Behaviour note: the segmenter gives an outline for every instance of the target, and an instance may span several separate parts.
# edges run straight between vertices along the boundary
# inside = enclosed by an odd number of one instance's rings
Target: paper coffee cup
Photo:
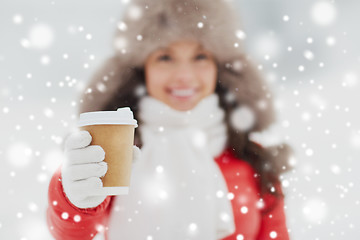
[[[88,112],[80,114],[80,118],[77,126],[82,130],[88,131],[92,137],[91,145],[100,145],[105,151],[105,161],[108,165],[108,169],[106,175],[102,178],[103,188],[94,191],[94,195],[121,195],[128,194],[130,182],[133,151],[134,133],[134,129],[138,126],[131,110],[129,107],[116,109],[118,111],[104,111]]]

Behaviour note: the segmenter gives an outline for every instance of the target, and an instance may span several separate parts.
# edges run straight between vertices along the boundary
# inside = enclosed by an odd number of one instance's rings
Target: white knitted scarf
[[[109,234],[110,240],[187,240],[212,240],[221,239],[234,232],[235,228],[231,204],[227,197],[228,190],[223,176],[214,159],[224,150],[227,139],[226,126],[224,122],[224,112],[219,106],[219,99],[215,93],[201,100],[196,107],[190,111],[176,111],[157,99],[147,96],[141,99],[139,107],[139,117],[142,122],[139,128],[142,138],[143,146],[141,150],[141,157],[133,164],[133,168],[129,195],[116,197],[110,220]]]

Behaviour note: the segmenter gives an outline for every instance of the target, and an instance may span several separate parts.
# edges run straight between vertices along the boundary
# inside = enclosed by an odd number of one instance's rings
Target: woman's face
[[[194,41],[186,40],[174,42],[165,48],[158,49],[150,54],[145,63],[145,78],[147,91],[149,95],[161,101],[174,109],[181,111],[185,111],[190,110],[196,106],[202,99],[210,95],[215,91],[217,74],[217,68],[215,60],[211,53],[202,48],[200,44]]]

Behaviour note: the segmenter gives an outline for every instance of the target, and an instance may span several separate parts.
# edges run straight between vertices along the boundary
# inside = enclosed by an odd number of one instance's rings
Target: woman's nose
[[[193,67],[188,63],[180,63],[182,64],[177,64],[175,71],[175,74],[174,79],[179,82],[190,82],[194,80],[195,79],[195,75]]]

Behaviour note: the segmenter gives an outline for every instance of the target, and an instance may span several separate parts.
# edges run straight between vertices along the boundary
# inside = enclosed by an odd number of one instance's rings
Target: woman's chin
[[[170,107],[175,110],[180,111],[187,111],[191,110],[196,106],[193,104],[178,104],[174,105],[176,104],[170,104],[172,105],[169,104]]]
[[[196,103],[195,99],[177,99],[174,101],[169,101],[168,104],[170,107],[176,110],[181,111],[188,111],[192,109],[196,106],[197,102]]]
[[[168,105],[172,108],[179,111],[186,111],[190,110],[194,108],[197,102],[198,97],[197,94],[196,94],[189,96],[176,96],[171,94],[167,94],[166,103]]]

